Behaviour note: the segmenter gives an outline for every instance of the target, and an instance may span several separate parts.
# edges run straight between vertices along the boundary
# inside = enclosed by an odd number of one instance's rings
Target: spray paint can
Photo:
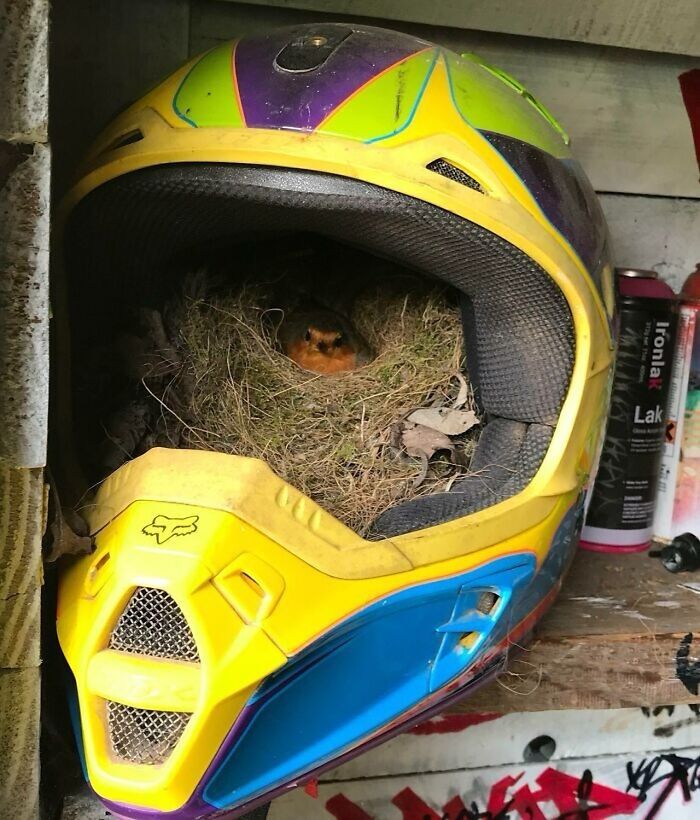
[[[659,482],[659,496],[655,520],[654,535],[661,540],[670,541],[680,534],[689,532],[700,537],[700,263],[684,284],[681,294],[676,351],[671,377],[671,388],[669,397],[666,441],[664,445]]]
[[[666,429],[666,405],[670,385],[677,316],[676,296],[668,285],[658,280],[656,272],[636,269],[617,269],[617,291],[619,314],[619,337],[608,422],[596,477],[588,504],[581,542],[582,547],[597,551],[634,552],[646,549],[652,537],[660,461]]]

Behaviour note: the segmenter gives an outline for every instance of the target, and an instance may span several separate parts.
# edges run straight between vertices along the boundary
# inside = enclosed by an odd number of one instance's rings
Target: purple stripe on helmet
[[[284,47],[298,38],[313,35],[316,26],[300,26],[244,38],[238,43],[235,54],[235,66],[238,88],[246,123],[250,127],[313,130],[339,105],[361,86],[392,65],[426,48],[430,45],[408,35],[381,29],[370,30],[345,24],[324,25],[322,29],[336,28],[340,30],[362,31],[365,36],[357,39],[351,32],[337,47],[324,63],[312,71],[295,73],[282,71],[275,67],[274,60]]]
[[[524,182],[547,218],[572,246],[595,280],[603,255],[607,231],[601,206],[590,184],[577,161],[568,159],[561,160],[534,146],[510,136],[482,130],[483,136],[496,148]]]

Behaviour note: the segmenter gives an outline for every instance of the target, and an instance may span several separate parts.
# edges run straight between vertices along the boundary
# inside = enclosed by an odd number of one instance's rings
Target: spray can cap
[[[700,262],[696,264],[696,270],[692,273],[689,276],[684,283],[681,293],[681,297],[684,302],[697,306],[700,302]]]
[[[616,268],[617,275],[623,277],[649,279],[658,279],[658,273],[654,270],[631,268]]]

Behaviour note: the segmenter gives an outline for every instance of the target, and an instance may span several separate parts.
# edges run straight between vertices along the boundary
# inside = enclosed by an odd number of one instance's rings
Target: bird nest
[[[359,534],[365,536],[378,515],[400,502],[448,489],[454,481],[467,473],[479,428],[471,390],[465,377],[461,315],[453,292],[411,277],[409,288],[389,283],[364,290],[355,300],[348,318],[374,353],[371,362],[349,372],[323,376],[302,369],[283,353],[277,334],[284,314],[264,285],[248,284],[235,291],[209,292],[187,286],[163,323],[152,310],[141,322],[151,326],[152,350],[145,355],[141,344],[136,371],[151,408],[138,412],[141,433],[125,444],[117,430],[108,437],[131,456],[155,444],[209,450],[263,459],[279,475]]]

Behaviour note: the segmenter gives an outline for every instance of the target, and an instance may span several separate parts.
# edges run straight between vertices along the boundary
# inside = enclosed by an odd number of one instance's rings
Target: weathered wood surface
[[[382,18],[391,20],[582,42],[661,52],[673,52],[694,55],[700,54],[700,5],[694,0],[612,0],[559,0],[555,4],[549,0],[442,0],[433,3],[422,0],[242,0],[246,4],[308,10],[320,14],[332,13]]]
[[[671,575],[658,561],[641,554],[625,556],[591,554],[580,551],[558,599],[537,630],[535,641],[512,660],[509,673],[459,705],[454,711],[529,711],[570,708],[605,708],[670,704],[699,703],[698,688],[700,681],[700,574]],[[683,585],[694,582],[698,585],[695,592]]]
[[[0,465],[0,761],[0,816],[21,820],[35,820],[38,814],[39,772],[40,662],[41,534],[43,527],[43,471],[39,469],[9,468]]]
[[[697,66],[696,58],[550,40],[540,40],[463,30],[369,19],[365,22],[397,27],[461,52],[472,51],[515,76],[552,111],[571,135],[574,150],[598,191],[700,198],[699,174],[689,122],[680,91],[678,75]],[[318,12],[206,0],[192,0],[190,31],[190,52],[194,55],[228,38],[273,26],[318,20]],[[343,15],[329,15],[328,19],[343,19]]]
[[[37,468],[33,470],[5,467],[0,464],[0,669],[13,669],[38,666],[40,661],[39,638],[40,591],[42,579],[40,546],[44,512],[43,471]]]
[[[39,752],[38,747],[40,712],[40,685],[38,668],[0,669],[0,759],[2,763],[2,772],[0,776],[0,816],[9,820],[36,820],[39,816]]]
[[[611,233],[615,264],[622,267],[652,268],[678,292],[684,280],[700,261],[700,200],[606,194],[601,194],[600,199]]]

